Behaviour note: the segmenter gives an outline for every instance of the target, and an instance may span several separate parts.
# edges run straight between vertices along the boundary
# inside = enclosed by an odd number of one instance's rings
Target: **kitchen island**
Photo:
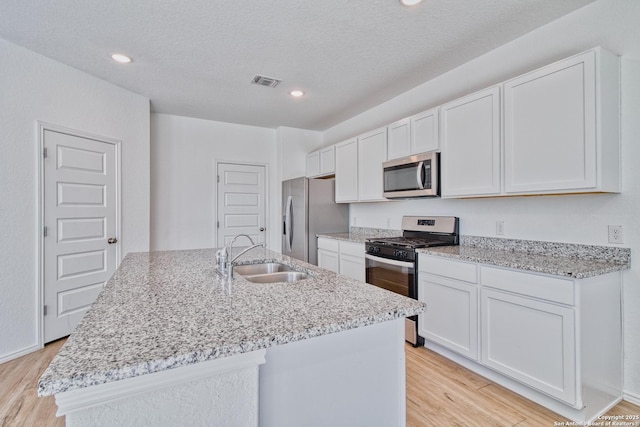
[[[237,274],[228,292],[226,281],[215,272],[215,249],[128,254],[92,307],[40,379],[38,386],[39,395],[55,395],[60,415],[66,415],[67,425],[242,425],[279,426],[404,425],[405,410],[403,318],[424,312],[425,304],[264,249],[254,249],[238,259],[240,263],[279,262],[308,274],[309,278],[291,283],[252,283]]]

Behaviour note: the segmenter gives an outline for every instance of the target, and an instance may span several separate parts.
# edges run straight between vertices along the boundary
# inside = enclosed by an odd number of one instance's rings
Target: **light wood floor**
[[[415,348],[406,345],[407,362],[407,427],[446,426],[536,426],[554,426],[554,422],[564,421],[560,416],[507,390],[424,348]],[[64,426],[64,417],[55,417],[56,406],[53,397],[38,398],[36,394],[37,380],[64,342],[64,338],[48,345],[44,349],[0,365],[0,426],[32,426],[37,427]],[[623,401],[606,414],[611,415],[640,415],[640,407]]]

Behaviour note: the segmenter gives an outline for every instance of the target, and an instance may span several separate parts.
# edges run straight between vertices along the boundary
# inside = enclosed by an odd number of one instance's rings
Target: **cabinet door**
[[[306,177],[314,177],[320,175],[320,152],[318,151],[307,154],[307,158]]]
[[[434,108],[411,117],[411,140],[410,153],[411,155],[439,149],[438,130],[439,125],[438,118],[438,108]]]
[[[356,137],[336,145],[336,159],[335,196],[336,202],[352,202],[358,200],[358,143]]]
[[[388,160],[409,156],[411,153],[411,118],[407,118],[398,121],[387,126],[388,137],[387,156]]]
[[[419,334],[425,338],[472,359],[478,360],[478,302],[478,290],[476,285],[466,283],[420,272],[419,277],[419,300],[428,304],[427,311],[419,316]]]
[[[500,88],[496,86],[448,103],[441,107],[441,145],[442,155],[441,159],[442,197],[458,197],[500,194]]]
[[[364,252],[361,257],[348,254],[340,253],[339,262],[339,273],[360,281],[365,281],[366,272],[365,271],[365,267]]]
[[[339,254],[336,252],[329,251],[322,249],[318,249],[317,253],[318,255],[318,266],[326,269],[339,274]]]
[[[329,175],[335,173],[335,146],[331,146],[320,150],[320,175]]]
[[[365,134],[358,137],[358,201],[383,201],[388,200],[383,197],[383,176],[382,163],[387,160],[387,133],[385,127]]]
[[[515,193],[580,189],[596,187],[596,110],[595,53],[591,51],[548,66],[509,81],[504,84],[505,110],[505,192]]]
[[[481,290],[481,327],[482,343],[481,362],[491,368],[572,405],[576,404],[576,377],[574,309],[523,297],[486,289]]]

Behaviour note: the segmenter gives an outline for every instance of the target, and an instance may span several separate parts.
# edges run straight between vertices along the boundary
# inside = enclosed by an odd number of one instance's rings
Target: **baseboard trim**
[[[2,364],[31,353],[36,351],[42,348],[38,344],[31,346],[21,350],[15,352],[0,356],[0,364]]]
[[[628,392],[624,392],[623,395],[623,400],[624,400],[630,403],[640,406],[640,395]]]

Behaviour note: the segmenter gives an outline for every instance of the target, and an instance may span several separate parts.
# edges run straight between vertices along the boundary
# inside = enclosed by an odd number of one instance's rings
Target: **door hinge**
[[[44,148],[43,149],[43,158],[47,158],[48,154],[48,151],[46,147]]]
[[[49,306],[45,305],[43,307],[43,314],[45,317],[48,313],[48,307]]]
[[[217,183],[220,183],[220,175],[217,175]]]
[[[43,236],[46,237],[47,237],[48,233],[48,229],[47,226],[45,226],[43,232]]]
[[[220,228],[220,224],[218,220],[217,222],[217,228],[219,229]]]

